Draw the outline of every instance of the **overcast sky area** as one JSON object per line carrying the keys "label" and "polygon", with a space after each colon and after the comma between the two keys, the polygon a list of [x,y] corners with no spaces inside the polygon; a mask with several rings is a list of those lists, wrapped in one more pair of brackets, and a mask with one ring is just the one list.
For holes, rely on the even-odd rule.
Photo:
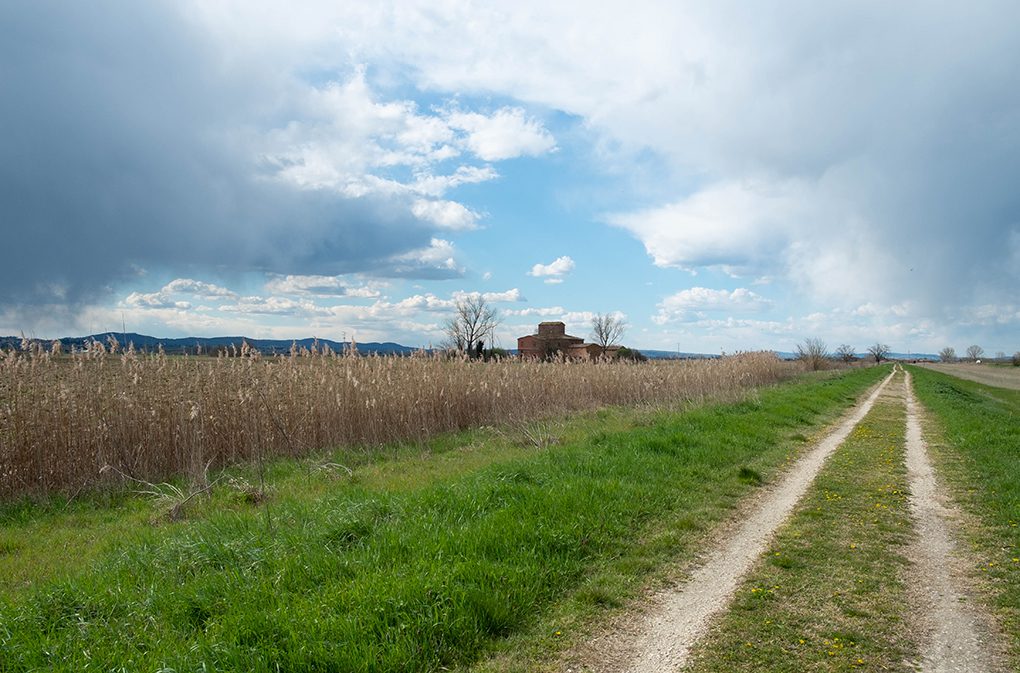
{"label": "overcast sky area", "polygon": [[638,348],[707,352],[768,349],[788,351],[809,336],[863,350],[877,340],[902,353],[981,344],[989,355],[1020,350],[1020,4],[1014,2],[743,2],[302,2],[57,2],[13,0],[0,4],[0,333],[48,338],[124,330],[160,336],[324,337],[423,345],[442,341],[441,326],[458,297],[481,292],[503,315],[498,342],[508,348],[543,320],[565,320],[571,333],[588,337],[592,313],[620,312],[630,324],[624,342]]}

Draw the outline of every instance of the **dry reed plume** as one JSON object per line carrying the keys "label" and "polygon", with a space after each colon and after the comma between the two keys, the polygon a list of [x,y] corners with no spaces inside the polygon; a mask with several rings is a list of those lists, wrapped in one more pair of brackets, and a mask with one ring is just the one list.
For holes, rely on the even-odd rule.
{"label": "dry reed plume", "polygon": [[[0,352],[0,499],[98,486],[102,467],[109,465],[132,478],[155,481],[183,474],[199,474],[210,464],[217,466],[269,456],[301,456],[317,450],[404,440],[421,440],[442,432],[607,405],[675,403],[731,395],[748,388],[773,383],[791,375],[795,368],[766,353],[746,354],[715,360],[634,364],[618,363],[544,363],[510,360],[488,363],[427,357],[357,357],[305,351],[286,357],[264,358],[246,349],[240,357],[169,357],[161,353],[142,355],[111,342],[109,348],[96,343],[90,351],[71,354],[47,351],[37,344],[25,344],[22,351]],[[107,470],[103,479],[115,479],[115,471]]]}

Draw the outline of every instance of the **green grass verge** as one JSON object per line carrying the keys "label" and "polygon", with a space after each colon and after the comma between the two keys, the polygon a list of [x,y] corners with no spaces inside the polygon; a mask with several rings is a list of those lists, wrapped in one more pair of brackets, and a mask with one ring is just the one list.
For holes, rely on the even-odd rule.
{"label": "green grass verge", "polygon": [[[5,670],[173,670],[405,671],[467,665],[497,651],[518,647],[518,658],[539,658],[558,647],[564,633],[547,619],[601,609],[629,595],[635,584],[591,581],[644,575],[684,552],[762,479],[772,478],[812,428],[837,414],[884,373],[883,368],[783,385],[736,404],[712,405],[678,414],[649,414],[638,427],[606,431],[598,413],[548,447],[523,449],[508,460],[484,445],[463,453],[490,453],[464,470],[454,447],[443,452],[449,469],[437,469],[418,482],[385,460],[354,471],[353,479],[280,462],[269,468],[271,528],[262,508],[250,505],[227,487],[214,489],[211,499],[187,521],[155,527],[140,522],[128,533],[114,526],[121,540],[101,549],[88,567],[58,579],[32,581],[0,599],[0,646]],[[31,505],[7,510],[4,533],[18,555],[19,531],[34,524]],[[63,514],[45,506],[39,516],[58,526]],[[519,645],[522,637],[545,634],[535,650]],[[395,459],[410,469],[420,468],[421,457],[403,456]],[[135,505],[125,505],[127,519],[136,516]]]}
{"label": "green grass verge", "polygon": [[[904,547],[912,538],[903,459],[905,411],[902,400],[888,395],[888,390],[827,463],[787,524],[782,527],[771,547],[741,585],[731,610],[692,655],[692,672],[786,671],[914,670],[904,663],[916,657],[916,647],[903,625],[908,612],[904,582]],[[902,385],[902,373],[889,386]]]}
{"label": "green grass verge", "polygon": [[926,434],[933,459],[956,500],[971,514],[972,525],[965,527],[975,564],[972,571],[991,598],[990,606],[1006,637],[1010,669],[1020,671],[1020,391],[987,386],[921,368],[911,367],[916,394],[928,412]]}

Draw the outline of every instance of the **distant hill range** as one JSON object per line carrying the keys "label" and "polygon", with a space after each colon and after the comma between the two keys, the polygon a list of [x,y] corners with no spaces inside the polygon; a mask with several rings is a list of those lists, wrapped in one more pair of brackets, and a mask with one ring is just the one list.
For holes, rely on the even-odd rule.
{"label": "distant hill range", "polygon": [[[311,348],[317,342],[320,349],[326,346],[338,353],[343,352],[350,348],[350,342],[339,342],[323,338],[283,339],[257,339],[240,336],[164,338],[131,333],[106,332],[82,337],[66,337],[59,339],[65,350],[84,348],[95,340],[107,345],[109,337],[113,336],[123,347],[132,342],[136,350],[155,352],[161,345],[168,354],[197,353],[200,348],[202,353],[214,353],[222,349],[240,348],[244,341],[264,354],[289,354],[293,343],[299,348]],[[357,351],[362,354],[397,355],[408,355],[421,349],[392,342],[357,342]],[[687,352],[656,350],[640,350],[647,357],[653,359],[708,359],[721,357],[719,355]],[[887,358],[897,360],[923,360],[936,361],[940,358],[934,354],[918,354],[890,353]],[[22,338],[13,336],[0,337],[0,349],[20,348]],[[796,359],[796,354],[787,352],[776,352],[782,359]],[[49,348],[52,340],[28,339]],[[871,356],[866,354],[857,354],[858,359],[865,359]],[[509,349],[509,353],[516,354],[516,349]]]}
{"label": "distant hill range", "polygon": [[[155,352],[161,344],[167,354],[197,353],[200,348],[202,353],[214,353],[222,349],[240,348],[244,341],[264,354],[280,354],[289,353],[293,344],[300,348],[310,348],[317,342],[320,349],[326,346],[338,353],[343,352],[350,348],[350,342],[339,342],[327,339],[304,338],[291,340],[277,339],[256,339],[239,336],[169,338],[154,337],[135,333],[122,333],[107,332],[81,337],[66,337],[59,339],[64,349],[82,349],[95,340],[105,344],[112,335],[123,347],[132,342],[136,350]],[[391,354],[408,355],[419,349],[390,342],[357,342],[356,347],[360,354]],[[22,337],[0,337],[0,349],[20,348]],[[48,349],[53,340],[29,339],[39,342]]]}
{"label": "distant hill range", "polygon": [[719,355],[698,353],[658,350],[653,350],[637,349],[644,355],[651,359],[715,359],[720,357]]}
{"label": "distant hill range", "polygon": [[[350,342],[339,342],[324,338],[282,339],[257,339],[239,336],[164,338],[132,333],[106,332],[87,336],[60,338],[64,350],[85,349],[93,340],[107,345],[111,336],[123,347],[132,342],[136,350],[154,352],[161,346],[169,354],[194,354],[200,351],[207,354],[232,347],[239,349],[244,341],[264,354],[289,354],[293,343],[299,348],[311,348],[317,342],[320,349],[326,346],[338,353],[343,352],[350,348]],[[357,342],[356,347],[360,354],[399,355],[408,355],[421,349],[392,342]],[[643,354],[652,359],[690,359],[713,358],[719,356],[693,353],[679,353],[675,351],[643,350]],[[0,337],[0,349],[19,349],[23,338],[18,336]],[[39,343],[49,350],[53,340],[36,339],[28,340]],[[516,349],[508,349],[509,353],[516,354]]]}

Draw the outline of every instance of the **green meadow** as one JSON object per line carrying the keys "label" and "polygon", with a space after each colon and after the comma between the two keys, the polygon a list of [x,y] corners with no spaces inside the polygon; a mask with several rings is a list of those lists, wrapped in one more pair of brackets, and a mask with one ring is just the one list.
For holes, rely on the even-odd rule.
{"label": "green meadow", "polygon": [[164,487],[161,497],[126,493],[6,505],[0,512],[0,643],[4,670],[118,670],[377,671],[432,670],[476,664],[498,654],[510,668],[539,660],[580,636],[586,619],[630,599],[666,565],[692,556],[743,496],[774,477],[816,431],[839,414],[887,372],[884,367],[811,377],[755,391],[738,403],[704,405],[682,411],[613,408],[552,421],[527,431],[484,429],[446,435],[423,445],[399,445],[353,457],[349,453],[234,470],[184,506],[178,521],[166,517],[175,492]]}

